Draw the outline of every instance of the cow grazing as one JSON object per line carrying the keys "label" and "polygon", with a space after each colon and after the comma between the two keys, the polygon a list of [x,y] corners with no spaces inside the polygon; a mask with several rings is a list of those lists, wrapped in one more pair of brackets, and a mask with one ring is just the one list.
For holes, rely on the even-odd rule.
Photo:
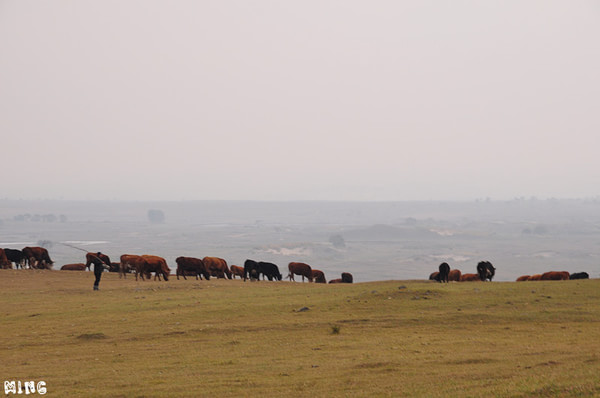
{"label": "cow grazing", "polygon": [[158,278],[160,280],[161,274],[167,282],[170,273],[170,269],[167,264],[165,259],[161,257],[153,255],[143,255],[141,256],[145,261],[143,264],[141,273],[142,280],[144,280],[144,275],[147,275],[148,273],[155,272],[155,276],[154,279]]}
{"label": "cow grazing", "polygon": [[240,276],[241,279],[244,279],[244,268],[236,265],[231,265],[230,268],[230,270],[232,274],[232,278],[235,279],[235,276]]}
{"label": "cow grazing", "polygon": [[273,281],[274,278],[277,282],[282,280],[282,276],[277,265],[269,262],[264,262],[260,261],[262,262],[258,262],[258,273],[263,275],[263,281],[266,276],[269,281]]}
{"label": "cow grazing", "polygon": [[568,272],[564,271],[558,271],[560,272],[554,271],[550,271],[552,272],[547,272],[543,274],[542,275],[541,280],[568,280],[570,276]]}
{"label": "cow grazing", "polygon": [[440,272],[438,271],[434,271],[436,272],[431,273],[429,277],[429,280],[440,282]]}
{"label": "cow grazing", "polygon": [[323,271],[315,269],[312,269],[312,277],[315,283],[326,283],[325,275],[324,275]]}
{"label": "cow grazing", "polygon": [[255,261],[250,259],[247,259],[244,264],[244,270],[243,272],[244,276],[243,278],[245,282],[248,278],[252,281],[253,280],[259,280],[260,273],[259,271],[258,262]]}
{"label": "cow grazing", "polygon": [[538,281],[542,279],[542,275],[540,274],[537,274],[529,276],[528,281]]}
{"label": "cow grazing", "polygon": [[570,278],[568,278],[574,280],[579,279],[589,279],[589,274],[586,272],[577,272],[579,273],[574,273],[570,274]]}
{"label": "cow grazing", "polygon": [[15,264],[15,268],[18,269],[19,267],[23,268],[26,261],[22,251],[20,250],[5,248],[4,250],[7,260]]}
{"label": "cow grazing", "polygon": [[71,264],[67,264],[63,265],[60,269],[62,270],[77,271],[85,271],[86,267],[86,264],[84,263],[75,263]]}
{"label": "cow grazing", "polygon": [[106,265],[110,269],[111,262],[110,258],[106,255],[98,252],[96,253],[89,252],[87,253],[86,254],[86,267],[89,271],[91,269],[91,265],[96,263],[98,260]]}
{"label": "cow grazing", "polygon": [[518,277],[516,280],[517,282],[522,281],[528,281],[530,277],[529,275],[525,275]]}
{"label": "cow grazing", "polygon": [[441,282],[445,282],[447,283],[449,279],[450,266],[445,262],[444,262],[439,265],[439,277],[438,281]]}
{"label": "cow grazing", "polygon": [[215,276],[218,278],[224,278],[227,276],[228,279],[232,279],[231,271],[230,271],[226,261],[224,259],[216,257],[204,257],[202,260],[205,266],[207,271],[209,272],[211,276]]}
{"label": "cow grazing", "polygon": [[25,258],[30,268],[40,268],[51,269],[53,262],[50,258],[47,249],[40,247],[25,247],[22,251]]}
{"label": "cow grazing", "polygon": [[198,279],[202,279],[202,275],[207,279],[205,280],[210,280],[210,273],[206,269],[204,263],[201,259],[192,257],[185,257],[181,256],[176,259],[177,267],[176,274],[178,280],[180,275],[187,280],[186,275],[194,276]]}
{"label": "cow grazing", "polygon": [[450,281],[459,281],[461,280],[461,276],[462,274],[460,270],[454,269],[449,272],[448,279]]}
{"label": "cow grazing", "polygon": [[303,283],[305,276],[309,282],[313,282],[312,269],[310,265],[304,263],[298,262],[290,262],[288,266],[289,273],[288,277],[291,281],[295,281],[294,275],[301,275]]}
{"label": "cow grazing", "polygon": [[484,281],[488,280],[491,282],[493,278],[495,275],[495,267],[488,261],[480,261],[477,266],[477,272],[481,280]]}
{"label": "cow grazing", "polygon": [[478,274],[467,273],[461,275],[460,280],[461,282],[474,281],[481,281],[481,280]]}
{"label": "cow grazing", "polygon": [[[146,267],[144,266],[145,260],[141,256],[137,255],[124,254],[120,256],[119,277],[126,278],[126,273],[133,272],[135,273],[136,280],[138,280],[138,276],[142,270]],[[146,274],[149,280],[151,276],[150,274]]]}

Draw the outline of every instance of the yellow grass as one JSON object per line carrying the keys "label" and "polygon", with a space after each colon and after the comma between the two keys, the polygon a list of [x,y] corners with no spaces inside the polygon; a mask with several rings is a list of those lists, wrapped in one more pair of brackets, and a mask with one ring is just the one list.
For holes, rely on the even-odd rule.
{"label": "yellow grass", "polygon": [[320,285],[307,283],[175,280],[167,282],[120,280],[116,274],[104,274],[98,293],[92,291],[93,273],[86,272],[17,270],[1,270],[0,277],[1,314],[0,369],[3,380],[46,381],[49,397],[180,397],[271,397],[276,396],[299,397],[579,397],[600,396],[600,280],[507,283],[452,283],[445,285],[424,281],[391,281],[342,285]]}

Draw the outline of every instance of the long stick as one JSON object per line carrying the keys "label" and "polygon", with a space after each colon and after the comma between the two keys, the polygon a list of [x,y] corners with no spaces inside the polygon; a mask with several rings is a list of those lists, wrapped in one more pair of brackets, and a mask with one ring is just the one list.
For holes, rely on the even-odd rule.
{"label": "long stick", "polygon": [[94,253],[90,252],[87,250],[77,247],[73,245],[62,242],[58,242],[61,244],[75,249],[80,250],[93,255],[96,259],[100,260],[101,263],[106,264],[109,268],[110,266],[110,264],[108,264]]}

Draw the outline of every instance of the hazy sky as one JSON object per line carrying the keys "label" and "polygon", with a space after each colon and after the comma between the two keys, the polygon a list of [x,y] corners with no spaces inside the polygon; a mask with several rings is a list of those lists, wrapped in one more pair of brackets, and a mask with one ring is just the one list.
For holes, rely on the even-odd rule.
{"label": "hazy sky", "polygon": [[494,1],[238,0],[195,1],[59,0],[48,1],[0,0],[0,70],[1,198],[129,199],[408,200],[538,197],[584,197],[600,195],[600,3],[596,1]]}

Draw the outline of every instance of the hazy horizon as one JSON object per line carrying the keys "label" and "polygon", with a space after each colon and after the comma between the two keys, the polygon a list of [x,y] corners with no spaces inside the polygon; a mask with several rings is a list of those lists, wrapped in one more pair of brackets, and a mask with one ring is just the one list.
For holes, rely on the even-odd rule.
{"label": "hazy horizon", "polygon": [[479,2],[326,0],[317,2],[238,1],[66,1],[40,2],[7,0],[0,2],[0,126],[3,140],[3,197],[15,200],[49,199],[143,201],[218,200],[297,201],[431,201],[511,200],[515,198],[595,198],[600,184],[600,158],[597,154],[600,110],[600,4],[592,1]]}

